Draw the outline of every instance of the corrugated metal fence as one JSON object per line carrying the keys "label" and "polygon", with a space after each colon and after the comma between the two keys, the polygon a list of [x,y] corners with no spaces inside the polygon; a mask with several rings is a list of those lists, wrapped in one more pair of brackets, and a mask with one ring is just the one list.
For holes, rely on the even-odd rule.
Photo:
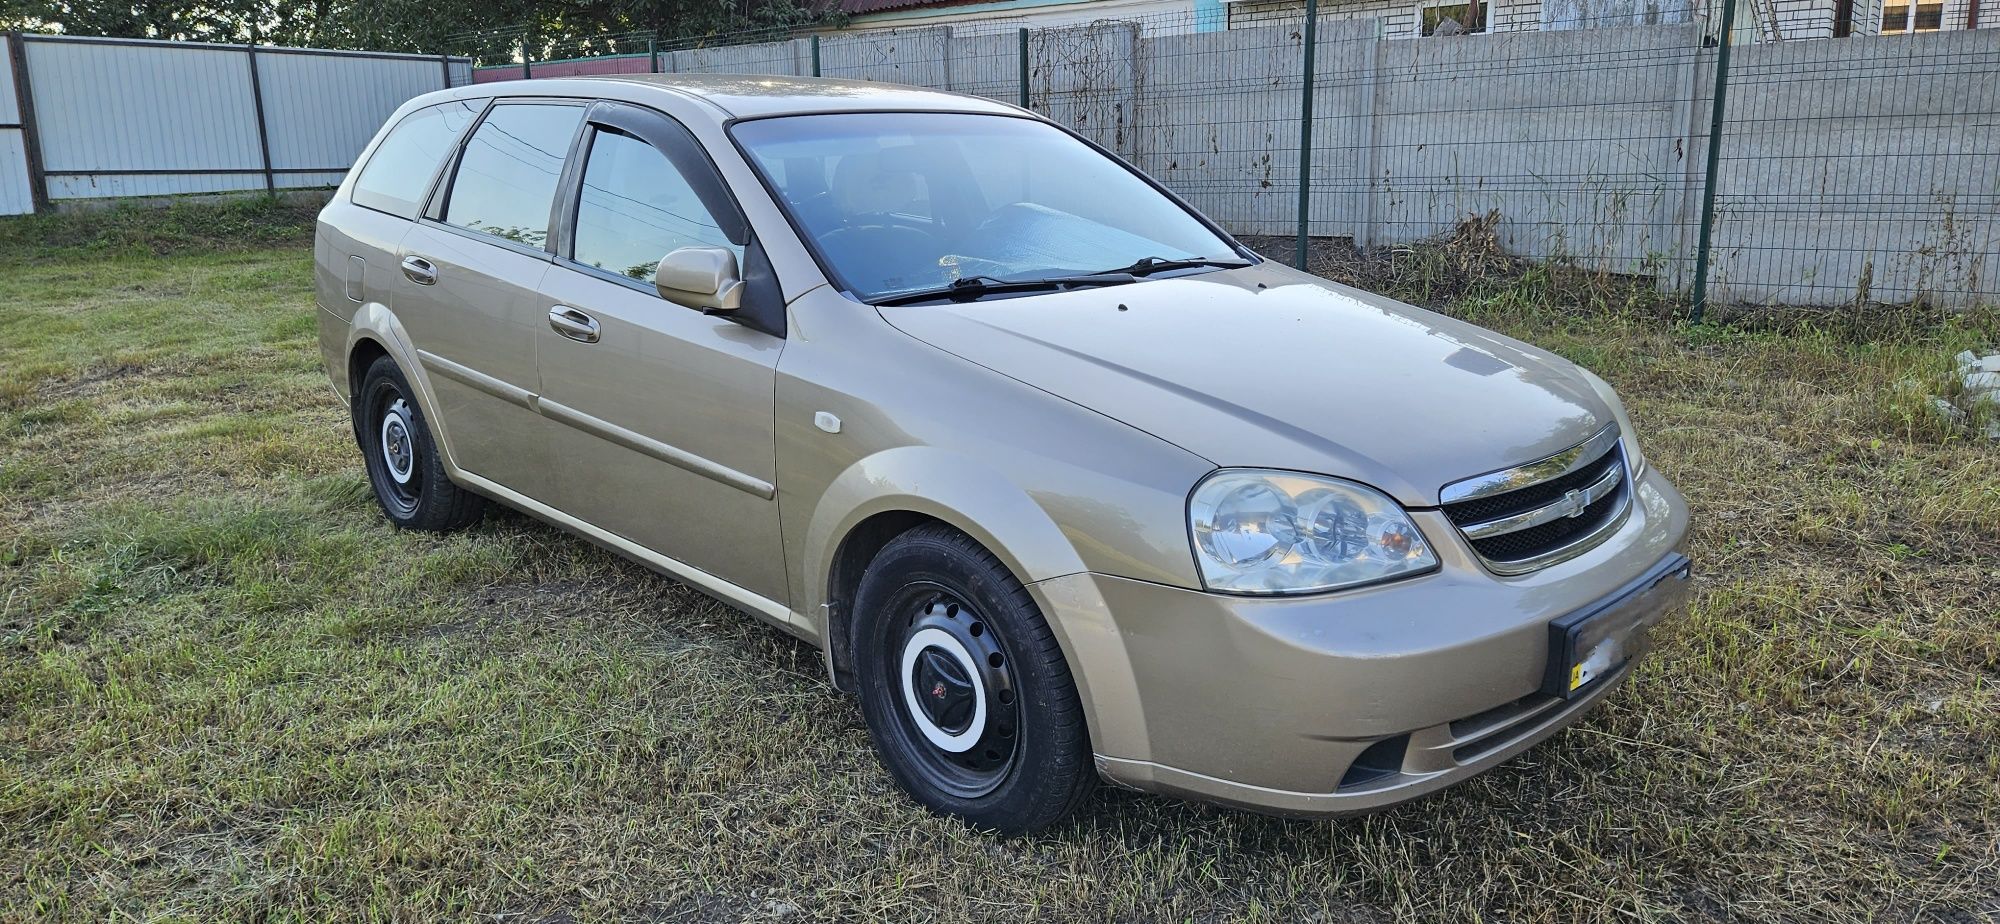
{"label": "corrugated metal fence", "polygon": [[0,75],[0,214],[23,214],[54,200],[316,187],[335,185],[392,110],[415,95],[471,81],[471,60],[454,57],[24,34],[9,34]]}

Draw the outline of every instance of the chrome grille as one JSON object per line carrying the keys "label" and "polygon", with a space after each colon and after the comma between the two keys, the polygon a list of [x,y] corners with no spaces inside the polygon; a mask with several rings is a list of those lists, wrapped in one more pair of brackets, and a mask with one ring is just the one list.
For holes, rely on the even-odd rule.
{"label": "chrome grille", "polygon": [[1574,447],[1536,462],[1454,483],[1441,490],[1442,509],[1490,569],[1501,574],[1520,574],[1554,564],[1588,550],[1622,523],[1630,508],[1629,472],[1614,423]]}

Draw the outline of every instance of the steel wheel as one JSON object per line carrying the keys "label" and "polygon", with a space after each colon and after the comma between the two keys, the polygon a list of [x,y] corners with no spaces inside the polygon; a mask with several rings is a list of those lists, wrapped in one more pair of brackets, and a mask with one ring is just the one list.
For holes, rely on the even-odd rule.
{"label": "steel wheel", "polygon": [[1041,829],[1068,815],[1096,782],[1083,710],[1061,649],[1026,588],[990,553],[965,534],[940,523],[914,528],[885,544],[863,574],[855,597],[855,618],[850,630],[854,676],[873,742],[896,781],[925,806],[989,830],[1015,834]]}
{"label": "steel wheel", "polygon": [[406,517],[416,513],[422,495],[423,480],[413,417],[409,401],[393,383],[385,380],[377,382],[370,397],[379,436],[377,449],[382,472],[385,476],[385,500],[396,509],[392,511]]}
{"label": "steel wheel", "polygon": [[988,794],[1003,782],[1013,767],[1020,723],[1015,682],[1005,653],[990,624],[969,605],[937,585],[921,584],[907,587],[897,610],[906,613],[890,662],[897,665],[902,716],[917,765],[932,784],[964,799]]}
{"label": "steel wheel", "polygon": [[477,521],[485,508],[483,499],[453,483],[447,473],[424,408],[417,401],[407,378],[389,356],[377,357],[352,393],[353,432],[363,456],[373,494],[389,521],[400,528],[437,531],[461,528]]}

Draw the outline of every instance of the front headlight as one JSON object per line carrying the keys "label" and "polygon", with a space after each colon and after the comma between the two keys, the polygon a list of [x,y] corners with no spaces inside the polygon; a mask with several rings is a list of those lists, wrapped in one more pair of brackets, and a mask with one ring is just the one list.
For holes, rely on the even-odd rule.
{"label": "front headlight", "polygon": [[1325,477],[1273,470],[1230,469],[1214,472],[1195,488],[1190,503],[1190,528],[1205,587],[1213,591],[1249,594],[1292,594],[1317,592],[1404,577],[1434,569],[1438,563],[1422,535],[1397,503],[1375,490],[1356,483]]}

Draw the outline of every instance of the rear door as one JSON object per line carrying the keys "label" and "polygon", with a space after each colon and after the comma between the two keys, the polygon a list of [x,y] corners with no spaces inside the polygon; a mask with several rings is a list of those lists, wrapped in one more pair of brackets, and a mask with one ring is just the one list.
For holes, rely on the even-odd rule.
{"label": "rear door", "polygon": [[778,602],[787,598],[775,489],[774,414],[775,367],[785,340],[720,315],[707,315],[661,299],[652,281],[660,258],[683,246],[725,247],[749,264],[745,285],[776,288],[724,183],[694,137],[677,121],[631,104],[596,103],[572,163],[581,178],[573,182],[557,262],[543,281],[539,354],[543,413],[563,425],[553,431],[558,507],[636,543]]}
{"label": "rear door", "polygon": [[359,307],[366,304],[392,305],[401,243],[418,215],[438,173],[446,166],[460,138],[483,110],[486,99],[445,102],[413,111],[389,127],[358,172],[345,197],[331,201],[323,213],[316,238],[316,293],[319,305],[347,322]]}
{"label": "rear door", "polygon": [[422,220],[401,241],[395,311],[408,332],[436,395],[438,426],[458,467],[538,500],[549,500],[547,422],[533,410],[532,397],[539,389],[536,347],[547,322],[538,289],[550,267],[549,228],[564,161],[582,122],[584,105],[575,101],[497,100],[460,147],[454,168],[435,192]]}

